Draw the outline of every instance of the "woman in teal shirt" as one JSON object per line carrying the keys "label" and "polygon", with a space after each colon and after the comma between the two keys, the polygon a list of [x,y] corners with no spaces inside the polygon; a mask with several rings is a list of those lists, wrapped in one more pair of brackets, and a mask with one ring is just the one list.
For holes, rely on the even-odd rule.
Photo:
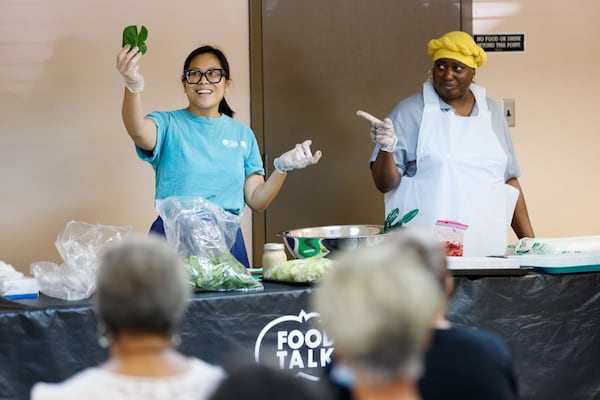
{"label": "woman in teal shirt", "polygon": [[[131,48],[127,44],[117,55],[117,68],[126,80],[122,108],[122,117],[126,130],[135,144],[139,157],[152,165],[155,171],[156,185],[155,199],[159,200],[174,196],[202,197],[235,214],[240,214],[246,204],[253,210],[259,212],[264,211],[277,195],[289,171],[317,163],[322,154],[319,150],[313,154],[310,147],[311,141],[307,140],[275,159],[275,171],[266,179],[258,146],[254,135],[249,127],[233,119],[233,112],[224,97],[231,84],[229,64],[223,52],[211,46],[202,46],[191,52],[185,60],[181,81],[189,102],[185,109],[166,112],[154,112],[144,116],[142,109],[141,94],[144,88],[144,80],[139,70],[139,66],[142,55],[138,48]],[[231,252],[241,263],[250,266],[240,229]],[[151,231],[165,235],[160,215],[152,226]]]}

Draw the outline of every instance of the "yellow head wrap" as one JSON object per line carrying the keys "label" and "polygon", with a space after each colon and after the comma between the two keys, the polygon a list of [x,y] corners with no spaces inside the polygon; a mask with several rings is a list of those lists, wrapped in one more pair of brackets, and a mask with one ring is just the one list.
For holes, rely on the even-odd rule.
{"label": "yellow head wrap", "polygon": [[445,34],[440,38],[430,40],[428,44],[428,54],[432,57],[433,61],[443,58],[448,58],[456,60],[472,68],[477,68],[483,65],[487,61],[487,56],[483,48],[477,45],[469,34],[461,31],[453,31]]}

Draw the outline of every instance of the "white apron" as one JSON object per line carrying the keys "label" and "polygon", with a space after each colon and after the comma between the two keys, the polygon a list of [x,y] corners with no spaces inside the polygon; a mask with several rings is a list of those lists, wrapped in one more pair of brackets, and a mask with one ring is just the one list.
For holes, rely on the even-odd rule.
{"label": "white apron", "polygon": [[385,194],[385,216],[397,207],[401,216],[413,209],[419,209],[419,214],[409,223],[433,229],[437,220],[454,220],[469,225],[464,237],[464,256],[484,256],[505,254],[508,230],[519,192],[505,183],[504,176],[508,159],[492,129],[491,114],[487,106],[485,89],[473,84],[470,89],[475,96],[479,112],[477,116],[461,117],[451,110],[446,112],[440,110],[439,99],[431,83],[427,80],[422,87],[425,103],[416,152],[416,174],[412,177],[403,176],[399,187]]}

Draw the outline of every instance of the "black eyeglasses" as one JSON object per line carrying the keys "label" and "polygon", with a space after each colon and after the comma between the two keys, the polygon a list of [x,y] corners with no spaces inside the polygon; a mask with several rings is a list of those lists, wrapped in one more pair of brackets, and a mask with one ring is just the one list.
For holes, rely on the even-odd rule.
{"label": "black eyeglasses", "polygon": [[188,84],[198,84],[204,76],[208,82],[214,84],[219,83],[222,79],[225,73],[224,69],[209,69],[204,72],[194,69],[192,70],[185,70],[184,75],[185,79]]}

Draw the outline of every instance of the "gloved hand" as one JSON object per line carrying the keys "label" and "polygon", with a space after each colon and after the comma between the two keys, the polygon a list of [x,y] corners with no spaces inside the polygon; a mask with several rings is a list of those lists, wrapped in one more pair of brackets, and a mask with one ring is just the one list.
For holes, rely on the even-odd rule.
{"label": "gloved hand", "polygon": [[125,79],[125,85],[131,93],[139,93],[143,91],[144,87],[144,79],[139,70],[139,64],[142,54],[137,47],[132,48],[128,45],[125,45],[120,51],[117,56],[117,69]]}
{"label": "gloved hand", "polygon": [[395,133],[392,121],[388,118],[386,118],[382,121],[366,112],[359,110],[356,115],[366,119],[372,123],[370,134],[372,141],[377,144],[382,151],[390,152],[394,152],[398,139]]}
{"label": "gloved hand", "polygon": [[322,151],[318,151],[313,155],[310,148],[312,141],[310,140],[306,140],[301,144],[296,144],[295,148],[291,149],[275,159],[274,162],[274,166],[277,171],[281,173],[286,173],[295,169],[301,169],[318,162],[322,155]]}

